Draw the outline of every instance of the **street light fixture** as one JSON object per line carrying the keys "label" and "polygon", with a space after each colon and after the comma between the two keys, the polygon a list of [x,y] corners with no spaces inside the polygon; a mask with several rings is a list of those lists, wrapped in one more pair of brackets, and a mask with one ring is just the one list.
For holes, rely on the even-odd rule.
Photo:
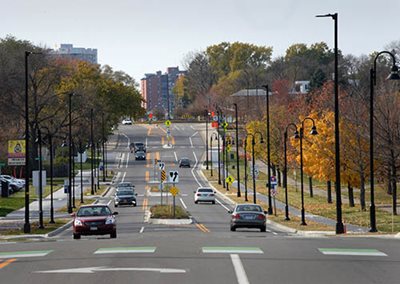
{"label": "street light fixture", "polygon": [[248,179],[247,172],[247,136],[244,140],[244,177],[245,195],[245,201],[248,201],[248,194],[247,183]]}
{"label": "street light fixture", "polygon": [[271,171],[270,167],[271,163],[270,150],[270,125],[269,104],[269,88],[268,84],[261,86],[266,89],[266,120],[267,128],[266,132],[267,136],[267,162],[268,182],[267,181],[268,189],[268,214],[271,215],[273,214],[272,206],[271,185]]}
{"label": "street light fixture", "polygon": [[240,181],[239,156],[239,145],[238,126],[238,107],[236,103],[234,103],[235,109],[235,119],[236,137],[236,157],[237,175],[237,197],[241,197]]}
{"label": "street light fixture", "polygon": [[208,109],[205,110],[206,122],[206,142],[205,140],[206,144],[206,170],[210,169],[209,168],[208,161],[209,163],[208,152],[208,130],[209,118],[209,114]]}
{"label": "street light fixture", "polygon": [[339,102],[338,79],[338,13],[333,13],[335,14],[318,15],[315,17],[331,17],[334,21],[334,56],[335,54],[334,72],[335,76],[334,81],[334,94],[335,116],[335,178],[336,200],[336,213],[337,217],[336,224],[336,234],[341,234],[345,233],[342,218],[342,208],[341,193],[340,170],[340,144],[339,121]]}
{"label": "street light fixture", "polygon": [[260,143],[264,143],[262,134],[258,131],[257,131],[253,134],[249,133],[246,135],[246,139],[247,141],[247,137],[250,136],[252,137],[252,165],[253,177],[252,175],[253,181],[253,203],[256,204],[256,189],[255,174],[256,176],[255,169],[255,153],[254,149],[255,143],[255,138],[256,134],[259,134],[260,138]]}
{"label": "street light fixture", "polygon": [[376,84],[376,62],[379,56],[383,54],[387,54],[391,56],[392,61],[392,65],[391,72],[387,78],[389,80],[399,80],[400,78],[398,71],[394,54],[388,51],[381,51],[375,56],[373,68],[370,69],[370,182],[371,192],[370,190],[371,198],[370,196],[371,201],[370,208],[370,226],[371,224],[370,232],[377,232],[376,223],[376,217],[374,195],[374,141],[373,137],[374,133],[373,129],[374,125],[373,123],[374,111],[373,105],[374,99],[374,87]]}
{"label": "street light fixture", "polygon": [[317,135],[318,133],[316,129],[315,122],[311,117],[307,117],[302,120],[300,130],[299,136],[300,140],[300,163],[301,183],[301,207],[302,205],[301,212],[301,225],[307,225],[305,221],[304,197],[304,191],[303,172],[303,150],[302,143],[304,135],[304,124],[306,120],[311,120],[313,124],[310,134],[313,135]]}

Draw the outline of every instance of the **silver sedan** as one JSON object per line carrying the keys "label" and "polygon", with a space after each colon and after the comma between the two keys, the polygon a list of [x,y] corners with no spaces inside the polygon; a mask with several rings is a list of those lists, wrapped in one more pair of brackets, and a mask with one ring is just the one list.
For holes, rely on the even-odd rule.
{"label": "silver sedan", "polygon": [[234,210],[228,212],[231,213],[230,231],[234,231],[238,228],[259,228],[261,232],[266,232],[266,216],[267,212],[260,206],[256,204],[237,204]]}

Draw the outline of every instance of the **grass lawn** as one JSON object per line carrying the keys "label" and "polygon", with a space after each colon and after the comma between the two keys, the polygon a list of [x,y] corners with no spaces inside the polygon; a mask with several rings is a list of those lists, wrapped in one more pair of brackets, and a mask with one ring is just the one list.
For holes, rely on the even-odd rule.
{"label": "grass lawn", "polygon": [[[71,219],[67,218],[69,219],[55,219],[55,223],[51,224],[49,223],[50,219],[44,219],[43,221],[44,229],[40,229],[39,226],[39,222],[37,221],[31,223],[31,234],[46,234],[64,225],[70,221]],[[20,235],[25,234],[22,229],[20,230],[12,230],[2,231],[2,235]]]}
{"label": "grass lawn", "polygon": [[[171,205],[155,205],[150,208],[151,214],[151,218],[168,219],[172,219],[173,217],[173,206]],[[185,219],[189,218],[189,216],[186,210],[185,210],[180,206],[176,205],[175,208],[175,219]]]}

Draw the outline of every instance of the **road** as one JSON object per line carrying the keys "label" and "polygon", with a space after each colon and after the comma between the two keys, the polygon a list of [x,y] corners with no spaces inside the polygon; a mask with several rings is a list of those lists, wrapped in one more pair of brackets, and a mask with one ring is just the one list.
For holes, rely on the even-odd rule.
{"label": "road", "polygon": [[[121,135],[117,148],[108,153],[113,160],[118,181],[130,181],[135,184],[138,195],[138,207],[114,207],[112,201],[112,191],[98,202],[109,203],[113,210],[118,211],[118,239],[111,239],[107,236],[83,236],[81,240],[72,240],[72,231],[68,229],[55,237],[40,241],[29,241],[0,244],[0,276],[3,283],[187,283],[400,283],[400,244],[398,239],[347,237],[306,237],[288,233],[269,224],[266,234],[255,230],[238,229],[235,233],[229,230],[229,210],[233,205],[219,196],[217,204],[193,204],[193,191],[200,185],[207,183],[198,172],[204,151],[204,143],[201,135],[204,125],[196,124],[172,124],[171,129],[172,140],[169,148],[164,127],[151,125],[128,125],[118,127]],[[179,174],[179,184],[180,194],[176,199],[177,204],[187,208],[194,221],[192,225],[164,225],[145,222],[146,210],[153,205],[161,203],[161,195],[149,191],[155,180],[159,180],[158,164],[154,166],[154,159],[163,161],[167,172],[177,170]],[[147,161],[135,161],[127,146],[133,141],[143,141],[148,145]],[[192,168],[178,168],[178,160],[182,157],[188,157],[192,162]],[[163,195],[163,203],[167,202],[167,197]],[[172,197],[168,196],[169,204]]]}

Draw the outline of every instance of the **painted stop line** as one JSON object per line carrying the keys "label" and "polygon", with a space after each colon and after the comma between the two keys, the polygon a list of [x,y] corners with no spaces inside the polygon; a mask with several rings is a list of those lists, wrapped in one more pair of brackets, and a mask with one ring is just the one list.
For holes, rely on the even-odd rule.
{"label": "painted stop line", "polygon": [[114,247],[112,248],[101,248],[94,252],[94,254],[105,254],[124,253],[153,253],[156,251],[156,247]]}
{"label": "painted stop line", "polygon": [[338,248],[319,248],[318,250],[325,255],[337,255],[358,256],[386,256],[388,255],[384,253],[375,249],[358,249]]}
{"label": "painted stop line", "polygon": [[53,273],[93,273],[97,272],[118,271],[126,271],[147,272],[170,273],[186,273],[186,270],[181,269],[167,268],[146,268],[124,267],[83,267],[85,268],[80,268],[60,269],[54,270],[36,271],[33,273],[46,273],[44,274]]}

